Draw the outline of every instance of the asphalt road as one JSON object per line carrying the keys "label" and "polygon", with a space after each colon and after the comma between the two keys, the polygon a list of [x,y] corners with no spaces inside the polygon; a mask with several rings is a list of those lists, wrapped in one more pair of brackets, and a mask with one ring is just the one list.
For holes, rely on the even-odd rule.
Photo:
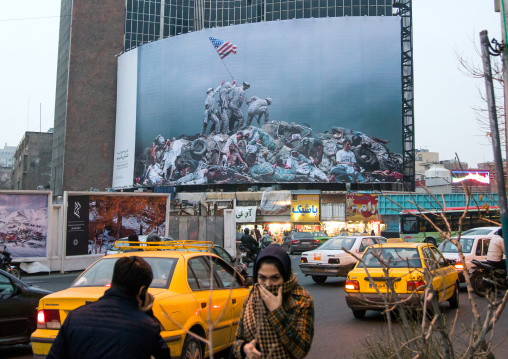
{"label": "asphalt road", "polygon": [[[346,305],[344,288],[345,278],[330,278],[323,284],[315,284],[310,277],[303,276],[298,268],[300,255],[292,255],[292,266],[300,284],[306,288],[314,298],[315,312],[315,332],[312,347],[308,357],[312,359],[331,358],[353,358],[364,350],[363,344],[367,338],[382,341],[387,339],[387,324],[384,317],[380,313],[368,311],[366,317],[360,320],[354,318],[351,311]],[[460,295],[460,305],[458,310],[447,309],[447,303],[442,306],[445,311],[446,321],[450,327],[456,320],[453,340],[453,346],[459,346],[468,335],[463,331],[470,325],[472,318],[472,310],[467,298],[466,288],[462,284]],[[79,273],[28,276],[21,279],[45,289],[55,291],[63,289],[69,286]],[[497,358],[505,358],[508,351],[508,308],[502,315],[494,332],[495,353]],[[0,358],[32,358],[30,345],[0,348]],[[487,306],[487,300],[477,297],[481,311]],[[252,271],[252,264],[248,270]],[[401,326],[399,322],[394,326]]]}

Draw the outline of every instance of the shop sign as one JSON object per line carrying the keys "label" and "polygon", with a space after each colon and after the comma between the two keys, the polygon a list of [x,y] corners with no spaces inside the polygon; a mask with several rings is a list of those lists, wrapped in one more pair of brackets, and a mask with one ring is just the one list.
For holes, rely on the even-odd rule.
{"label": "shop sign", "polygon": [[346,220],[353,221],[378,220],[378,194],[360,193],[352,193],[347,195],[346,204]]}
{"label": "shop sign", "polygon": [[300,195],[292,195],[291,206],[291,222],[303,222],[307,223],[318,222],[320,221],[319,206],[319,195],[307,194],[302,194]]}
{"label": "shop sign", "polygon": [[235,213],[236,221],[238,223],[252,222],[256,222],[256,206],[242,207],[238,207],[237,205]]}

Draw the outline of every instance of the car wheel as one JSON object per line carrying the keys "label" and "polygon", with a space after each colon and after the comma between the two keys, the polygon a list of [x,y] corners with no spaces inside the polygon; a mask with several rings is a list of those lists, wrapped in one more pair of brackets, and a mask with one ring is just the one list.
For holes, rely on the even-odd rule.
{"label": "car wheel", "polygon": [[327,276],[321,276],[313,275],[312,278],[315,283],[321,284],[325,283],[325,282],[327,278]]}
{"label": "car wheel", "polygon": [[203,353],[201,343],[195,338],[190,335],[187,335],[185,339],[182,351],[181,358],[182,359],[203,359]]}
{"label": "car wheel", "polygon": [[454,294],[448,299],[449,305],[450,303],[450,308],[455,309],[457,309],[459,306],[459,284],[460,283],[456,282],[454,290]]}
{"label": "car wheel", "polygon": [[427,237],[424,241],[426,243],[430,243],[437,247],[437,242],[435,238],[431,237]]}
{"label": "car wheel", "polygon": [[367,310],[352,310],[353,314],[356,319],[361,319],[365,317],[366,311]]}

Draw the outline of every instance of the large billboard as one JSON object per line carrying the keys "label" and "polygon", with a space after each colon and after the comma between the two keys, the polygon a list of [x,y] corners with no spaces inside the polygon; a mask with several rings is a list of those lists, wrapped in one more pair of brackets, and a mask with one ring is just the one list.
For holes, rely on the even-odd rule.
{"label": "large billboard", "polygon": [[67,192],[66,256],[94,254],[102,254],[120,238],[127,237],[131,234],[145,235],[154,232],[162,236],[166,234],[166,218],[168,211],[168,195],[157,195],[151,194],[135,195],[91,194]]}
{"label": "large billboard", "polygon": [[51,201],[49,193],[34,193],[6,191],[0,193],[0,245],[2,250],[5,246],[7,251],[15,258],[26,257],[46,257],[47,251],[47,237],[49,224],[48,211]]}
{"label": "large billboard", "polygon": [[304,19],[247,24],[199,31],[147,44],[120,56],[118,74],[117,130],[115,148],[114,187],[138,185],[177,185],[241,183],[322,182],[396,182],[402,179],[402,121],[400,17],[346,17],[336,18]]}

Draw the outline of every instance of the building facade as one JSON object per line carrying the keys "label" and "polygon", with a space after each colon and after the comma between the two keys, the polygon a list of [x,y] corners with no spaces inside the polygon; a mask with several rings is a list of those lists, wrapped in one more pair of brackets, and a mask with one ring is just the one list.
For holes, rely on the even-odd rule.
{"label": "building facade", "polygon": [[105,0],[97,3],[84,0],[62,0],[56,94],[51,186],[55,196],[61,195],[65,190],[81,190],[91,188],[105,189],[112,186],[115,133],[117,89],[117,55],[150,42],[208,28],[218,27],[257,22],[307,18],[354,16],[387,16],[400,15],[402,19],[402,44],[404,173],[408,182],[414,179],[414,156],[412,94],[412,41],[410,0],[368,0],[226,0],[222,1],[188,0]]}
{"label": "building facade", "polygon": [[11,184],[11,189],[18,190],[26,190],[49,189],[50,185],[53,133],[27,132],[16,149]]}

